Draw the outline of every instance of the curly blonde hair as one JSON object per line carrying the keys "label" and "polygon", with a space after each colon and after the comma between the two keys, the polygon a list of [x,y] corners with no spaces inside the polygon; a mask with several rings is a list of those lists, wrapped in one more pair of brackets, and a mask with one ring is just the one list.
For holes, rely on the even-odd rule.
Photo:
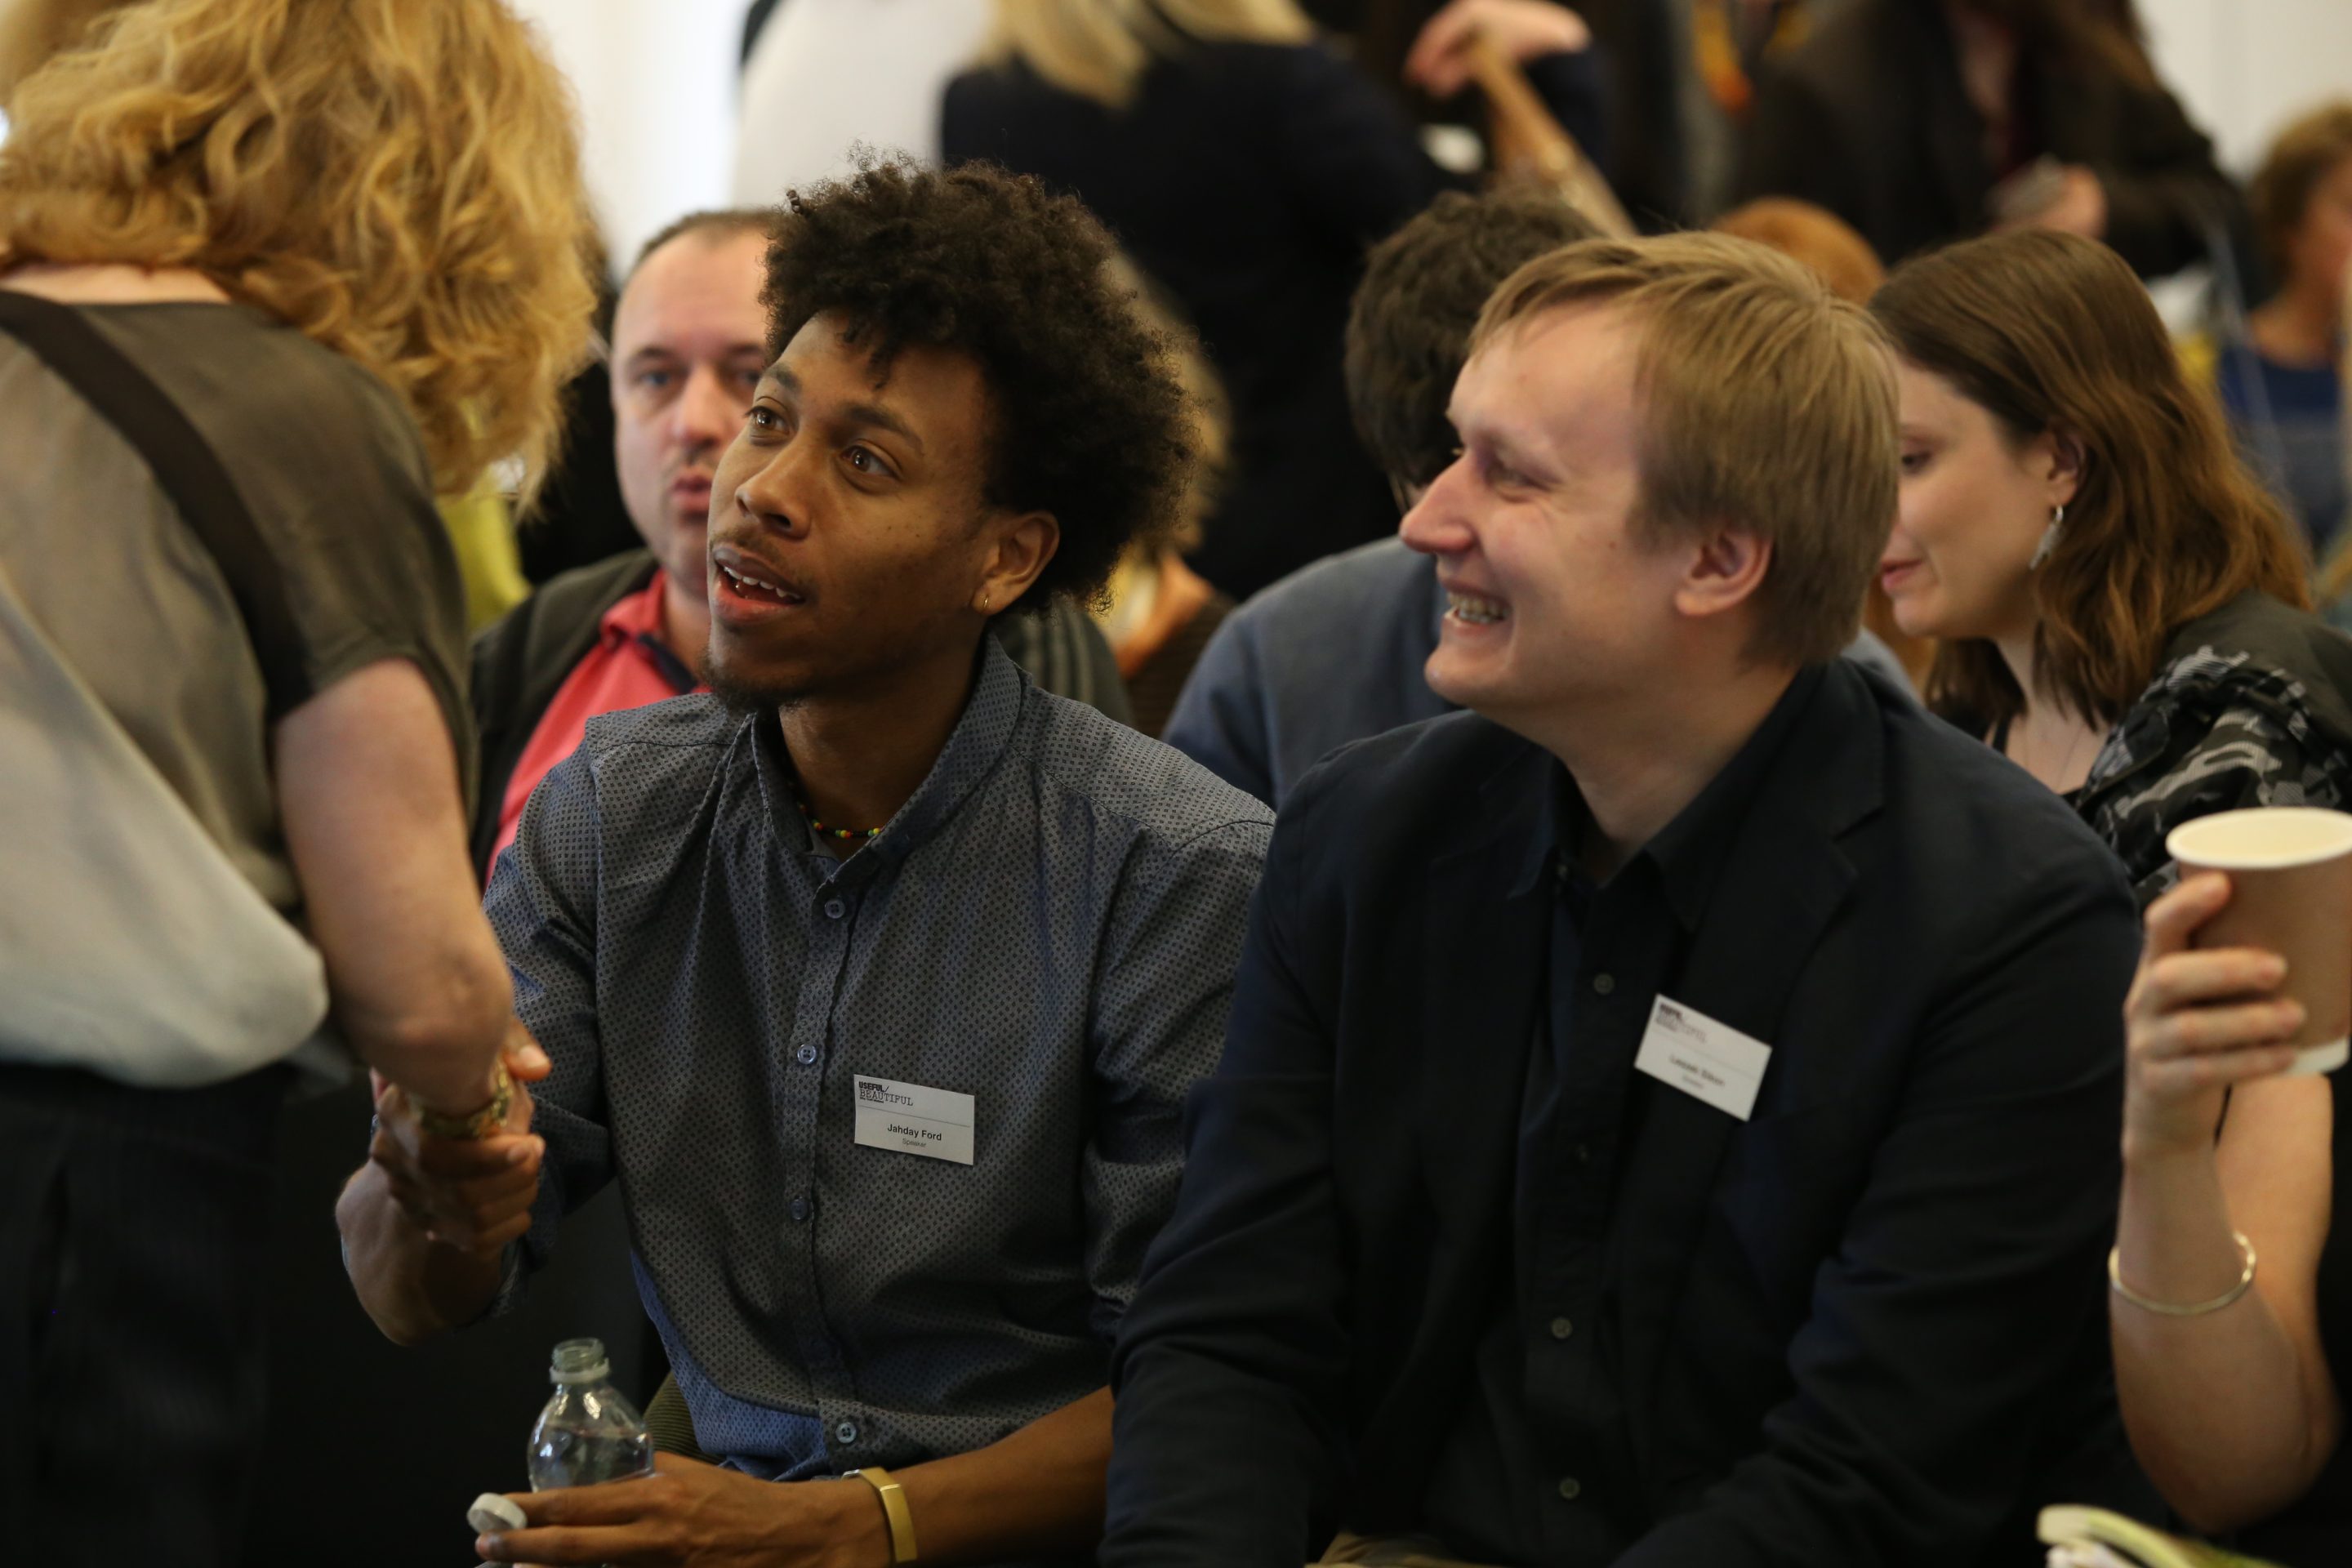
{"label": "curly blonde hair", "polygon": [[34,261],[188,268],[376,374],[397,393],[418,424],[439,489],[451,496],[470,490],[492,463],[520,457],[529,483],[552,454],[562,384],[588,353],[594,298],[586,263],[590,233],[571,90],[530,29],[499,0],[145,0],[105,14],[75,44],[27,74],[9,96],[10,135],[0,145],[0,268]]}

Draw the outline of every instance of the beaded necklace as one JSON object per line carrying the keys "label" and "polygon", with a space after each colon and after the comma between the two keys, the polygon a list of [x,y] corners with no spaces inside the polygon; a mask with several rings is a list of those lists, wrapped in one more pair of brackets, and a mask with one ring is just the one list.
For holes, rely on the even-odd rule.
{"label": "beaded necklace", "polygon": [[805,799],[795,790],[796,804],[813,833],[819,837],[831,837],[843,841],[861,837],[869,841],[878,837],[883,828],[876,827],[859,831],[844,827],[829,827],[814,816]]}

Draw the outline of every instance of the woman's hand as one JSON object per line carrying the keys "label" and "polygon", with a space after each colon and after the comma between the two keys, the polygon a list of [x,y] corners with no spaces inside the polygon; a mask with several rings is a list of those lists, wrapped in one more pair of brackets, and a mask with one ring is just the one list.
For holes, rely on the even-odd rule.
{"label": "woman's hand", "polygon": [[2095,172],[2081,164],[2060,165],[2042,194],[2025,210],[2010,214],[1995,224],[1995,229],[2035,228],[2069,233],[2094,239],[2105,238],[2109,215],[2105,188]]}
{"label": "woman's hand", "polygon": [[1442,100],[1465,88],[1473,75],[1469,49],[1473,36],[1485,35],[1507,58],[1519,64],[1547,55],[1581,51],[1591,45],[1591,30],[1577,13],[1550,0],[1453,0],[1427,22],[1409,52],[1403,70],[1407,81]]}
{"label": "woman's hand", "polygon": [[2148,907],[2143,956],[2125,1004],[2127,1046],[2125,1153],[2127,1163],[2178,1154],[2211,1153],[2228,1086],[2279,1074],[2292,1065],[2297,1053],[2291,1040],[2305,1020],[2301,1005],[2273,995],[2285,976],[2285,963],[2279,955],[2253,949],[2189,950],[2193,933],[2227,904],[2231,890],[2227,877],[2209,871],[2188,879]]}

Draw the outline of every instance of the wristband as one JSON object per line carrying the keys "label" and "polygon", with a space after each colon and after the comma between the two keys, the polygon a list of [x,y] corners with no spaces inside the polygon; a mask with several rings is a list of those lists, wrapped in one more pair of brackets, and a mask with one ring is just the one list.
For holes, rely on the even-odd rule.
{"label": "wristband", "polygon": [[873,1488],[883,1507],[890,1537],[893,1564],[908,1564],[917,1562],[918,1551],[914,1525],[903,1489],[886,1469],[875,1466],[845,1472],[845,1477],[860,1479]]}
{"label": "wristband", "polygon": [[453,1117],[433,1112],[420,1104],[415,1107],[418,1123],[426,1133],[442,1139],[477,1141],[493,1136],[502,1129],[512,1101],[514,1083],[502,1058],[493,1067],[493,1096],[485,1105],[464,1116]]}
{"label": "wristband", "polygon": [[2124,1283],[2120,1276],[2119,1247],[2111,1248],[2108,1268],[2111,1286],[2115,1293],[2131,1305],[2155,1314],[2172,1317],[2190,1317],[2209,1314],[2231,1306],[2249,1291],[2255,1280],[2257,1261],[2254,1247],[2242,1233],[2231,1232],[2243,1256],[2243,1269],[2241,1279],[2227,1291],[2205,1302],[2186,1305],[2168,1303],[2140,1295]]}

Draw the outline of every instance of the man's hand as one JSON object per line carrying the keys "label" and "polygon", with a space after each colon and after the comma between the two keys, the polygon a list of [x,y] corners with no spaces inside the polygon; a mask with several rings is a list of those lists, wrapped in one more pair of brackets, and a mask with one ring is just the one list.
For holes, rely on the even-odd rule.
{"label": "man's hand", "polygon": [[391,1194],[413,1224],[436,1242],[484,1260],[495,1260],[506,1246],[528,1230],[544,1152],[544,1141],[529,1135],[533,1106],[526,1084],[546,1078],[552,1065],[519,1022],[512,1022],[504,1057],[515,1087],[503,1132],[483,1140],[446,1140],[425,1133],[405,1092],[373,1075],[377,1124],[368,1156],[384,1173]]}
{"label": "man's hand", "polygon": [[1404,68],[1406,80],[1442,100],[1463,89],[1473,76],[1469,46],[1474,35],[1484,35],[1509,59],[1521,63],[1547,55],[1581,51],[1591,45],[1591,30],[1577,13],[1550,0],[1453,0],[1427,22],[1409,52]]}
{"label": "man's hand", "polygon": [[658,1455],[654,1476],[593,1486],[510,1495],[529,1521],[526,1528],[478,1536],[475,1549],[484,1561],[554,1565],[611,1563],[619,1568],[886,1568],[892,1557],[886,1517],[872,1488],[858,1479],[776,1484],[672,1455]]}

